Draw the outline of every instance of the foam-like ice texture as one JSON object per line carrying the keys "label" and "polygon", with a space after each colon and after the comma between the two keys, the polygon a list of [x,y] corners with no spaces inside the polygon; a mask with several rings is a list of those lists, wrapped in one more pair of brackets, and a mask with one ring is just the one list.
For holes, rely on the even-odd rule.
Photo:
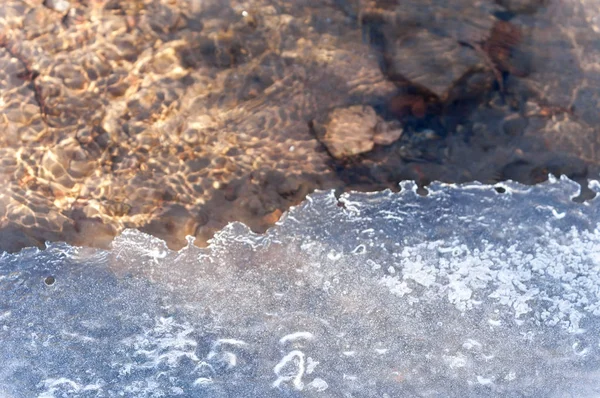
{"label": "foam-like ice texture", "polygon": [[14,255],[0,254],[0,397],[498,397],[600,397],[600,219],[598,199],[580,205],[570,200],[577,195],[577,184],[562,178],[532,188],[510,183],[500,184],[504,194],[484,185],[432,185],[426,197],[418,196],[413,183],[404,183],[400,193],[347,194],[337,200],[332,192],[315,193],[264,235],[256,235],[240,224],[231,224],[215,237],[207,250],[189,246],[178,252],[169,251],[163,242],[137,231],[125,231],[108,251],[51,244],[46,250],[28,249]]}

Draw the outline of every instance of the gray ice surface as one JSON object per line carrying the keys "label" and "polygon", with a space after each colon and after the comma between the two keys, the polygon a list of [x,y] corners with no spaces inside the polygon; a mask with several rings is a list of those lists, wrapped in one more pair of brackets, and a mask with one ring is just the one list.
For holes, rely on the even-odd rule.
{"label": "gray ice surface", "polygon": [[[0,397],[526,397],[600,397],[600,239],[598,199],[581,205],[571,200],[578,192],[576,183],[561,178],[532,188],[512,183],[498,184],[505,192],[483,185],[432,185],[426,198],[418,195],[412,182],[403,184],[401,193],[346,194],[337,200],[332,192],[316,192],[264,235],[256,235],[240,224],[231,224],[216,236],[207,250],[189,246],[178,252],[168,250],[163,242],[137,231],[125,231],[108,251],[51,244],[46,250],[28,249],[14,255],[0,254]],[[600,184],[592,181],[591,188],[599,192]]]}

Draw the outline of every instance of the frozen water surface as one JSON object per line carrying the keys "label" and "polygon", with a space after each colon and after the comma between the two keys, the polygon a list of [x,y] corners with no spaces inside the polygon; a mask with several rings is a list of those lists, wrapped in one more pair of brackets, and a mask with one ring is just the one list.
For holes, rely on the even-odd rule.
{"label": "frozen water surface", "polygon": [[331,192],[316,193],[288,214],[264,236],[254,234],[241,224],[232,224],[216,236],[207,250],[189,246],[178,252],[169,251],[163,242],[134,230],[123,233],[108,251],[54,244],[44,251],[30,249],[0,256],[0,397],[388,397],[600,397],[600,221],[598,199],[581,205],[571,201],[578,187],[566,178],[533,187],[509,183],[500,185],[504,193],[484,185],[432,185],[426,198],[416,194],[414,184],[404,183],[402,193],[347,194],[338,201]]}

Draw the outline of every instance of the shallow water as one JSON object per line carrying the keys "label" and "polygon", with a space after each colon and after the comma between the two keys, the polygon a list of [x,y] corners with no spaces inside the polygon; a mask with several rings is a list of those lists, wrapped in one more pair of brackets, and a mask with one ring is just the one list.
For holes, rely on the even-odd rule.
{"label": "shallow water", "polygon": [[0,250],[13,251],[54,241],[107,248],[114,236],[126,228],[137,228],[165,240],[171,248],[181,248],[189,234],[201,245],[230,221],[243,221],[255,231],[263,231],[315,189],[362,190],[396,189],[399,181],[411,179],[424,186],[435,179],[448,182],[516,180],[528,184],[544,181],[549,173],[564,174],[583,184],[598,175],[598,31],[599,2],[574,0],[470,2],[460,0],[423,2],[312,0],[288,2],[276,0],[229,1],[7,0],[0,7]]}
{"label": "shallow water", "polygon": [[[598,203],[573,204],[578,185],[565,179],[531,187],[510,183],[494,187],[472,184],[460,186],[433,184],[427,197],[418,196],[415,183],[405,183],[401,193],[345,194],[338,201],[332,191],[313,194],[264,235],[255,235],[239,222],[218,233],[206,250],[189,245],[179,251],[170,251],[163,241],[130,229],[115,239],[111,251],[52,244],[45,250],[30,249],[0,256],[0,393],[7,397],[297,397],[301,396],[346,397],[591,397],[600,395],[600,306],[600,240]],[[595,181],[591,188],[597,193],[600,187]]]}

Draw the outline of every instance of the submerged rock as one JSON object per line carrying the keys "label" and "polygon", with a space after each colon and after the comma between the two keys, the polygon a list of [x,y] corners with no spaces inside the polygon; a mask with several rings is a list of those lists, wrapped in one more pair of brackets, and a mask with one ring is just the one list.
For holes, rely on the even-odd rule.
{"label": "submerged rock", "polygon": [[[401,86],[408,86],[435,96],[443,102],[468,99],[492,90],[494,79],[502,89],[503,81],[501,72],[514,69],[509,54],[517,50],[522,38],[517,27],[498,18],[497,14],[505,11],[503,7],[491,1],[472,2],[459,0],[451,1],[427,0],[424,5],[420,2],[402,2],[396,6],[394,2],[375,1],[363,11],[363,20],[371,34],[372,43],[382,51],[387,75]],[[473,75],[483,75],[474,80]]]}
{"label": "submerged rock", "polygon": [[374,145],[373,138],[375,134],[375,129],[378,122],[378,118],[373,107],[359,105],[346,108],[336,109],[329,113],[326,121],[322,124],[318,122],[313,123],[314,128],[320,140],[326,147],[332,156],[339,159],[360,154],[371,150]]}
{"label": "submerged rock", "polygon": [[323,121],[315,120],[312,125],[319,141],[324,144],[331,155],[337,159],[342,159],[371,151],[375,144],[388,145],[399,139],[402,134],[402,127],[396,123],[388,123],[377,115],[373,107],[358,105],[345,108],[338,108],[331,111]]}
{"label": "submerged rock", "polygon": [[484,62],[474,49],[460,44],[455,39],[439,36],[426,30],[419,31],[399,38],[392,42],[388,50],[389,58],[388,74],[395,80],[402,80],[407,84],[415,86],[438,97],[442,101],[448,100],[453,89],[461,83],[467,75],[478,72],[485,71],[486,67]]}
{"label": "submerged rock", "polygon": [[55,11],[60,12],[64,12],[68,10],[71,6],[71,5],[68,0],[45,0],[44,3],[45,6]]}

